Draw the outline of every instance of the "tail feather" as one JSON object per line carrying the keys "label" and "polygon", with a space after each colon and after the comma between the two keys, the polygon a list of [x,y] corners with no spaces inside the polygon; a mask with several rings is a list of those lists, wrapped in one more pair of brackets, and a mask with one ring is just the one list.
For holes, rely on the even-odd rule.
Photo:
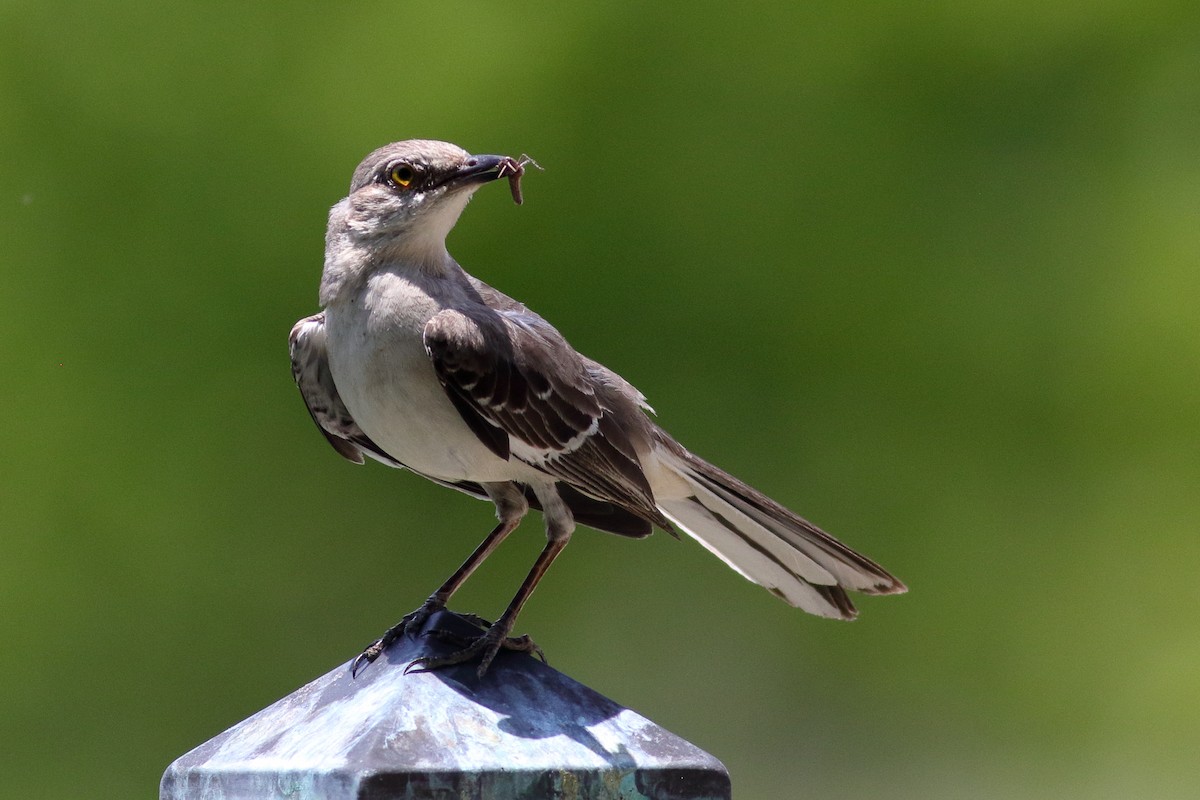
{"label": "tail feather", "polygon": [[878,565],[753,488],[669,441],[660,453],[663,463],[688,485],[689,495],[660,498],[659,507],[676,525],[748,579],[767,588],[787,603],[819,616],[852,620],[857,613],[845,589],[871,594],[892,594],[906,591],[905,585]]}
{"label": "tail feather", "polygon": [[660,509],[677,526],[747,579],[766,588],[789,604],[816,615],[830,618],[853,619],[857,612],[844,590],[837,586],[811,583],[797,576],[761,547],[757,541],[745,535],[726,520],[711,511],[696,498],[660,503]]}

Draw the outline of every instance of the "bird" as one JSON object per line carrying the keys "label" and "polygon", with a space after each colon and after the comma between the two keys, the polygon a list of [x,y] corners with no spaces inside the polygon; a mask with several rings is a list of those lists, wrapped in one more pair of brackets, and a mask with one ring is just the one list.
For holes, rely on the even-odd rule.
{"label": "bird", "polygon": [[449,142],[415,139],[388,144],[367,155],[353,173],[348,195],[330,209],[319,295],[320,312],[297,321],[288,336],[293,376],[313,420],[336,453],[359,465],[369,458],[493,503],[498,522],[469,557],[426,601],[363,650],[350,667],[355,676],[403,635],[416,635],[533,508],[542,511],[547,541],[509,605],[493,623],[474,616],[480,635],[457,640],[459,648],[447,656],[419,658],[406,668],[426,671],[475,661],[481,679],[501,649],[542,654],[529,636],[512,636],[518,613],[579,524],[626,537],[643,538],[657,530],[690,536],[737,572],[793,606],[821,617],[848,620],[858,615],[847,591],[876,595],[905,593],[907,587],[889,572],[774,500],[686,449],[656,423],[644,395],[618,374],[575,350],[555,327],[527,307],[466,272],[447,251],[446,239],[474,193],[486,183],[508,178],[515,202],[521,203],[520,181],[531,158],[472,154]]}

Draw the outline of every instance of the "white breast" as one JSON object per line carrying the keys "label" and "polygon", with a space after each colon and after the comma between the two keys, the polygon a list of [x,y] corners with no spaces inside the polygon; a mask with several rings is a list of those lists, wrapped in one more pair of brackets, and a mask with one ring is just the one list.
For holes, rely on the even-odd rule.
{"label": "white breast", "polygon": [[417,472],[445,480],[499,481],[518,479],[530,468],[500,459],[484,446],[465,424],[438,381],[423,344],[422,335],[426,322],[442,308],[415,279],[390,272],[373,275],[364,287],[330,305],[325,312],[331,373],[345,405],[364,432],[390,455]]}

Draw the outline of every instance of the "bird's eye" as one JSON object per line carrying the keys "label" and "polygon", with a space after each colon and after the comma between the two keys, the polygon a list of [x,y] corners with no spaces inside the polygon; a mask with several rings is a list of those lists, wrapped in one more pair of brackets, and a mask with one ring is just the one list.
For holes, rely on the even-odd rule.
{"label": "bird's eye", "polygon": [[413,182],[415,175],[413,168],[406,164],[401,164],[392,168],[389,174],[389,179],[396,185],[402,188],[406,188]]}

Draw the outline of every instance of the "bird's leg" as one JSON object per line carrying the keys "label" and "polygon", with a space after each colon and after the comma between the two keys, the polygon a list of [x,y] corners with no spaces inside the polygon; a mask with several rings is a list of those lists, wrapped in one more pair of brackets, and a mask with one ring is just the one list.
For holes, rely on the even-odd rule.
{"label": "bird's leg", "polygon": [[[500,618],[481,635],[468,643],[463,649],[443,657],[422,657],[413,661],[405,671],[428,671],[455,664],[459,664],[479,658],[478,676],[482,678],[492,661],[502,648],[536,654],[544,660],[544,654],[529,636],[514,637],[510,636],[519,612],[554,559],[567,544],[568,537],[549,540],[516,595]],[[443,638],[462,641],[456,637],[439,634]]]}
{"label": "bird's leg", "polygon": [[[355,677],[368,664],[373,662],[393,643],[406,633],[414,634],[419,631],[431,615],[445,608],[451,597],[480,565],[520,523],[528,508],[528,503],[520,492],[511,484],[486,484],[484,488],[496,505],[499,523],[451,577],[416,610],[406,615],[354,659],[350,673]],[[487,622],[477,617],[473,620],[483,628],[488,628]]]}
{"label": "bird's leg", "polygon": [[544,654],[529,636],[510,637],[518,614],[555,558],[567,545],[574,527],[570,511],[552,487],[545,494],[538,492],[545,514],[548,540],[514,598],[499,619],[480,636],[455,653],[442,657],[422,657],[413,661],[405,671],[427,671],[480,658],[477,674],[481,679],[500,650],[505,649],[537,654],[544,661]]}

